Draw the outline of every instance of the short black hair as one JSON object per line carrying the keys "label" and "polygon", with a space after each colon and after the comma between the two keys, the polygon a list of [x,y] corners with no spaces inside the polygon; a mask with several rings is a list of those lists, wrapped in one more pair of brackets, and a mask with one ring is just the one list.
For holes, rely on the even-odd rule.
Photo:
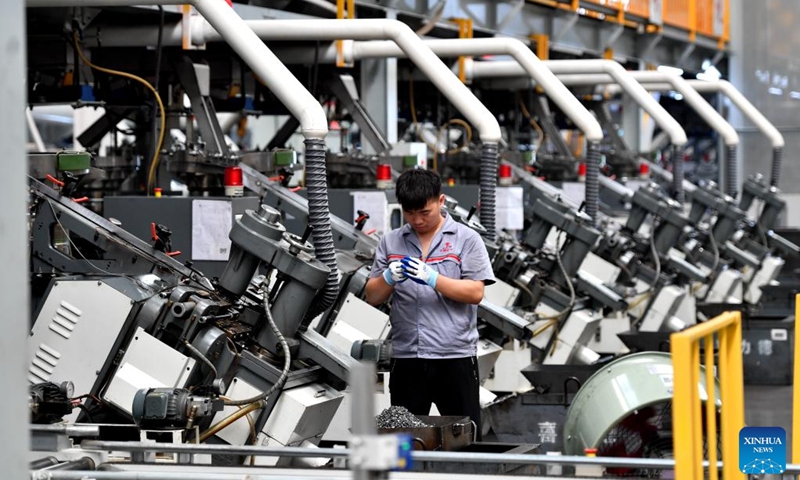
{"label": "short black hair", "polygon": [[430,200],[438,200],[441,194],[442,182],[439,174],[431,170],[413,169],[407,171],[400,175],[396,182],[396,196],[404,211],[412,211],[424,208]]}

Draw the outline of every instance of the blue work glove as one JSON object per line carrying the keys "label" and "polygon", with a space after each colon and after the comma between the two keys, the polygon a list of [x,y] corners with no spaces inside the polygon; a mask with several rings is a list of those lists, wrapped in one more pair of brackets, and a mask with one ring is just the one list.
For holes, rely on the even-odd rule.
{"label": "blue work glove", "polygon": [[404,275],[415,282],[423,285],[427,285],[435,289],[439,274],[420,259],[406,256],[402,261]]}
{"label": "blue work glove", "polygon": [[390,286],[394,286],[398,283],[404,282],[407,278],[404,273],[403,264],[399,261],[394,261],[389,264],[387,269],[383,273],[383,277],[386,283]]}

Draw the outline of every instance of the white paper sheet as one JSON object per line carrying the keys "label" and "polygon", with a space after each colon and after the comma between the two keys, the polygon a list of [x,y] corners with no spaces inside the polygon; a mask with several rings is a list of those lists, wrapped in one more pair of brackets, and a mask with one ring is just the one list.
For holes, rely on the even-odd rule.
{"label": "white paper sheet", "polygon": [[222,200],[193,200],[192,205],[192,260],[228,261],[231,248],[231,242],[228,236],[232,227],[233,216],[231,202]]}
{"label": "white paper sheet", "polygon": [[521,230],[524,225],[524,216],[523,191],[522,187],[498,187],[496,191],[496,226],[498,229],[517,230]]}
{"label": "white paper sheet", "polygon": [[383,191],[359,191],[350,193],[353,197],[353,221],[360,215],[356,212],[360,210],[367,213],[370,217],[364,225],[363,231],[368,232],[374,229],[376,234],[380,237],[389,230],[388,213],[388,201]]}

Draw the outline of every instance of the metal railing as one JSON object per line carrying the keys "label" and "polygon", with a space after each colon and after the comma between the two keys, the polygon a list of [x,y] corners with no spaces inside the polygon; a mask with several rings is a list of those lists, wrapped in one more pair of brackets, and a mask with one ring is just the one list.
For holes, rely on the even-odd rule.
{"label": "metal railing", "polygon": [[[721,50],[729,39],[730,0],[662,0],[660,6],[652,0],[527,0],[533,3],[550,6],[554,8],[578,12],[589,17],[622,24],[629,27],[646,26],[649,31],[658,31],[663,24],[689,31],[689,40],[693,42],[698,34],[718,40]],[[656,7],[661,11],[653,11]]]}
{"label": "metal railing", "polygon": [[[744,426],[744,406],[741,312],[727,312],[707,321],[670,336],[670,341],[674,375],[673,414],[674,452],[676,466],[675,475],[682,480],[704,480],[703,451],[708,450],[708,464],[715,465],[717,461],[717,407],[715,399],[714,355],[716,339],[719,361],[717,367],[719,380],[721,407],[719,416],[722,453],[722,477],[726,480],[744,480],[744,475],[738,469],[738,433]],[[706,386],[705,423],[700,396],[701,370],[701,342],[704,348],[705,382]],[[709,468],[708,480],[719,480],[719,471],[715,468]],[[704,449],[704,441],[708,447]]]}
{"label": "metal railing", "polygon": [[797,390],[800,385],[800,355],[798,352],[798,345],[800,345],[800,328],[798,328],[798,320],[800,317],[800,293],[795,298],[794,348],[793,357],[794,355],[793,389],[792,433],[792,444],[791,461],[797,463],[800,459],[800,391]]}

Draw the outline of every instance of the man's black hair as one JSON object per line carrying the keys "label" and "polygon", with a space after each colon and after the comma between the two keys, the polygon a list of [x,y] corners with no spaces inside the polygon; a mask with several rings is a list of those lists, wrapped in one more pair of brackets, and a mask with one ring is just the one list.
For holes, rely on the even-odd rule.
{"label": "man's black hair", "polygon": [[442,182],[439,174],[430,170],[415,169],[407,171],[400,175],[396,183],[396,196],[404,211],[410,211],[419,210],[425,207],[430,200],[438,200],[441,194]]}

